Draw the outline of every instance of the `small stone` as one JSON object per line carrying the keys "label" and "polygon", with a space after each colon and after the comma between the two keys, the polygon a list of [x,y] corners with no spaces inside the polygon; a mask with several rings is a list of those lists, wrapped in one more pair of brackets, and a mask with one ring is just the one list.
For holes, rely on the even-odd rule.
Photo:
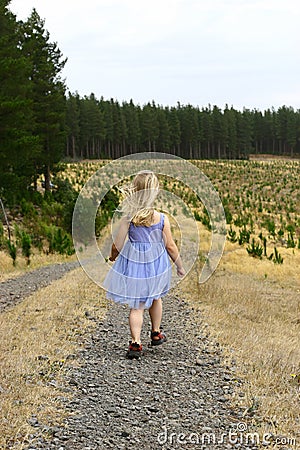
{"label": "small stone", "polygon": [[159,411],[159,408],[151,406],[151,405],[145,407],[150,411],[155,413]]}
{"label": "small stone", "polygon": [[40,355],[36,358],[40,361],[45,361],[49,360],[49,357],[45,355]]}
{"label": "small stone", "polygon": [[121,434],[122,437],[128,438],[130,435],[131,434],[125,431],[122,431]]}
{"label": "small stone", "polygon": [[219,396],[218,401],[223,403],[228,401],[228,399],[224,397],[220,397]]}
{"label": "small stone", "polygon": [[28,424],[34,427],[39,427],[40,425],[38,421],[37,417],[33,416],[31,418],[27,420]]}

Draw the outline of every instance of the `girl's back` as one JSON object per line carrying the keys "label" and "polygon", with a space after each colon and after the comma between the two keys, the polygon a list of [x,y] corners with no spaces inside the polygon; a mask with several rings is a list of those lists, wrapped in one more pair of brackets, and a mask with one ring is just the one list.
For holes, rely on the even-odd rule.
{"label": "girl's back", "polygon": [[164,225],[164,215],[155,211],[153,224],[149,226],[138,225],[138,227],[132,223],[130,223],[128,234],[129,240],[132,242],[141,242],[145,243],[152,242],[162,242],[162,232]]}

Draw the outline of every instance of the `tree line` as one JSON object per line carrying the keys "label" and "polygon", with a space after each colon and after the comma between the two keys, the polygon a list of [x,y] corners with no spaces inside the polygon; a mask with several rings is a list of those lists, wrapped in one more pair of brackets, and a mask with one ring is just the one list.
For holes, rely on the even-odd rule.
{"label": "tree line", "polygon": [[26,21],[19,21],[9,8],[10,0],[0,0],[0,196],[12,202],[23,196],[30,186],[36,188],[38,177],[43,174],[46,190],[50,190],[50,174],[56,170],[57,163],[66,157],[74,159],[89,158],[117,158],[124,155],[144,151],[156,151],[176,154],[184,158],[196,159],[207,158],[247,158],[249,153],[300,154],[300,110],[295,110],[291,107],[283,106],[276,110],[272,108],[264,111],[244,109],[240,111],[226,105],[223,109],[216,106],[197,107],[178,103],[173,107],[158,105],[153,101],[143,105],[135,104],[132,100],[121,103],[114,99],[97,99],[94,94],[82,97],[77,93],[70,93],[62,77],[62,71],[67,61],[58,47],[57,43],[53,43],[43,21],[35,9]]}
{"label": "tree line", "polygon": [[300,110],[295,110],[291,107],[282,106],[276,110],[272,108],[264,111],[244,109],[240,111],[226,105],[222,111],[217,105],[199,108],[191,105],[182,105],[178,103],[176,107],[165,107],[152,102],[142,106],[134,104],[132,100],[121,104],[115,99],[105,100],[102,96],[99,101],[94,94],[82,98],[77,94],[69,94],[67,100],[67,136],[66,156],[73,158],[114,158],[141,151],[156,151],[170,153],[189,159],[236,159],[247,158],[250,153],[286,154],[293,156],[300,151]]}

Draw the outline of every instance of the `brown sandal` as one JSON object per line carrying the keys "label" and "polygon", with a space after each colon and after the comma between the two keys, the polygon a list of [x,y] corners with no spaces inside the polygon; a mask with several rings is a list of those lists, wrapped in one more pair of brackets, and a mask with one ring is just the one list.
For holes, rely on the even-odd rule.
{"label": "brown sandal", "polygon": [[126,356],[130,359],[139,359],[143,354],[143,349],[142,344],[139,344],[135,342],[131,342],[130,340],[129,345],[129,347]]}
{"label": "brown sandal", "polygon": [[154,346],[160,345],[167,341],[167,338],[164,332],[160,331],[152,331],[151,334],[151,345]]}

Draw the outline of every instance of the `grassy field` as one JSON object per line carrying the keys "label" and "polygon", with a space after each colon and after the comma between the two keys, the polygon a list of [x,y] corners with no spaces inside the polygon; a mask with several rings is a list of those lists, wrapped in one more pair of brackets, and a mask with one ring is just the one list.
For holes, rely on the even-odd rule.
{"label": "grassy field", "polygon": [[46,265],[68,262],[76,260],[76,255],[68,256],[60,255],[56,253],[47,255],[35,249],[31,257],[31,261],[28,267],[26,260],[22,256],[18,257],[17,262],[15,267],[12,266],[12,261],[10,257],[7,252],[0,251],[0,283],[10,278],[14,278],[27,272]]}
{"label": "grassy field", "polygon": [[[227,219],[227,241],[222,259],[216,272],[203,286],[198,284],[197,277],[201,268],[196,265],[194,269],[179,286],[177,293],[191,303],[202,327],[212,340],[218,341],[223,351],[224,362],[234,368],[236,375],[245,380],[243,387],[244,395],[236,395],[234,402],[252,414],[253,427],[261,432],[271,432],[278,436],[296,437],[300,443],[299,429],[300,429],[299,400],[300,399],[300,350],[299,350],[299,327],[300,327],[300,191],[299,192],[300,161],[264,160],[263,161],[197,161],[195,163],[210,179],[218,191],[225,209]],[[102,300],[99,302],[99,289],[79,271],[67,275],[44,290],[37,293],[1,316],[1,376],[0,384],[4,396],[4,419],[1,424],[2,443],[10,437],[25,436],[31,427],[25,422],[30,415],[38,413],[46,421],[58,421],[65,413],[59,410],[58,394],[46,383],[48,375],[40,375],[40,372],[49,374],[50,379],[58,380],[65,366],[64,362],[68,355],[76,352],[78,338],[94,324],[86,319],[84,312],[87,309],[98,318],[105,313],[106,303]],[[202,255],[208,254],[211,234],[205,225],[204,209],[196,201],[192,193],[178,183],[175,192],[197,213]],[[66,164],[60,176],[68,178],[78,192],[90,176],[104,164],[104,161]],[[1,281],[11,276],[15,276],[28,269],[21,259],[14,269],[8,257],[1,254]],[[32,268],[50,262],[64,261],[66,257],[48,257],[37,254],[32,258]],[[66,302],[60,302],[62,289],[67,292]],[[51,301],[43,306],[42,298],[46,294]],[[82,304],[75,300],[75,314],[71,314],[74,307],[74,299],[82,298]],[[59,353],[60,341],[66,345]],[[172,189],[171,181],[166,184],[166,188]],[[48,356],[45,360],[37,358],[42,355]],[[256,248],[257,254],[250,251]]]}

